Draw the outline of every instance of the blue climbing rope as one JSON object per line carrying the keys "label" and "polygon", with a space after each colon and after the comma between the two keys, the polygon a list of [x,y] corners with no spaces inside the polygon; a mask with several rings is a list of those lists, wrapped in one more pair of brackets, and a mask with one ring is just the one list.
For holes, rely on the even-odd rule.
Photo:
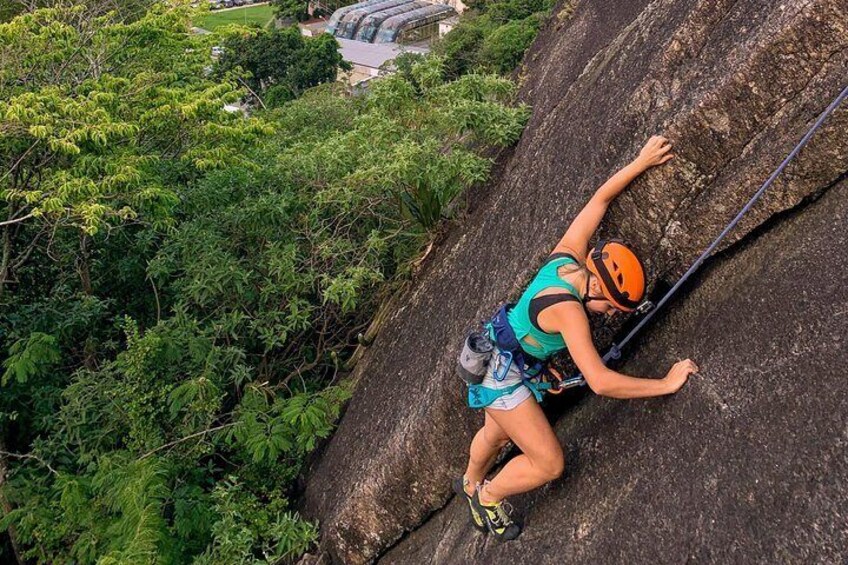
{"label": "blue climbing rope", "polygon": [[[753,206],[774,181],[797,155],[827,118],[840,104],[848,95],[848,85],[842,91],[826,109],[784,160],[773,172],[747,203],[711,244],[698,258],[675,284],[625,337],[618,344],[614,343],[602,358],[604,363],[620,358],[622,348],[628,343],[643,329],[659,310],[665,304],[712,253],[731,230],[738,224],[741,219]],[[586,381],[580,373],[562,381],[557,388],[566,388],[585,385]]]}

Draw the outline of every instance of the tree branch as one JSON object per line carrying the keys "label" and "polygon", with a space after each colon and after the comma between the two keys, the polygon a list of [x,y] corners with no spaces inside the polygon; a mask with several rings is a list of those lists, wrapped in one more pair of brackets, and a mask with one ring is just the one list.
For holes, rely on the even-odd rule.
{"label": "tree branch", "polygon": [[237,76],[237,80],[244,85],[245,88],[257,99],[264,110],[268,110],[265,104],[259,95],[252,89],[248,85],[244,80]]}
{"label": "tree branch", "polygon": [[4,221],[0,221],[0,226],[4,226],[21,222],[27,220],[35,215],[34,211],[24,216],[14,219]]}
{"label": "tree branch", "polygon": [[[24,562],[21,556],[21,552],[17,540],[17,533],[14,525],[10,524],[7,529],[7,534],[11,544],[16,564],[23,564]],[[5,484],[8,468],[8,459],[0,454],[0,487],[3,487]],[[5,490],[0,488],[0,509],[7,514],[13,511],[14,508],[5,495]],[[5,448],[5,444],[0,436],[0,452]]]}
{"label": "tree branch", "polygon": [[31,459],[35,460],[39,462],[43,465],[54,475],[58,476],[58,472],[48,463],[40,457],[30,453],[26,454],[21,454],[4,451],[0,449],[0,455],[22,459]]}
{"label": "tree branch", "polygon": [[20,164],[39,143],[41,140],[36,138],[36,141],[31,145],[2,177],[0,177],[0,181],[4,181],[7,176],[15,171]]}
{"label": "tree branch", "polygon": [[319,334],[318,343],[316,349],[316,354],[313,361],[302,365],[291,372],[281,380],[275,384],[275,388],[279,388],[286,385],[293,377],[298,376],[302,378],[301,373],[312,369],[317,366],[323,357],[324,349],[324,341],[329,320],[329,316],[325,316],[321,330]]}
{"label": "tree branch", "polygon": [[156,305],[156,318],[158,324],[161,320],[161,309],[160,300],[157,288],[153,279],[153,278],[148,275],[147,277],[152,287],[155,299]]}
{"label": "tree branch", "polygon": [[166,449],[168,449],[188,440],[230,427],[234,426],[238,422],[232,422],[203,430],[165,444],[147,452],[140,457],[140,460],[144,459],[157,452]]}

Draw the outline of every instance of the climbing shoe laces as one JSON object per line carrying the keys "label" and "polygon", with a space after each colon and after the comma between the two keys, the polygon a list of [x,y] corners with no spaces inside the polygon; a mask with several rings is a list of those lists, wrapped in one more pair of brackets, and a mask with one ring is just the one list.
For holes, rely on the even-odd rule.
{"label": "climbing shoe laces", "polygon": [[493,506],[497,516],[498,525],[507,526],[512,523],[510,515],[513,511],[513,507],[506,501],[502,501]]}
{"label": "climbing shoe laces", "polygon": [[495,536],[499,541],[508,541],[517,538],[521,532],[521,526],[512,520],[510,516],[513,508],[509,503],[503,500],[497,503],[490,505],[483,504],[479,497],[482,487],[479,486],[473,497],[472,502],[479,512],[485,519],[489,532]]}

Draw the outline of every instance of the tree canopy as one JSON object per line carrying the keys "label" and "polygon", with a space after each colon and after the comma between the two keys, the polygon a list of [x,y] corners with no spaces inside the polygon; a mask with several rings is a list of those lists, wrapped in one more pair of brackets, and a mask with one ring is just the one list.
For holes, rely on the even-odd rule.
{"label": "tree canopy", "polygon": [[342,60],[336,40],[330,34],[321,34],[315,38],[306,38],[295,25],[269,31],[258,29],[235,33],[226,38],[218,64],[218,71],[222,77],[234,76],[252,91],[266,107],[276,107],[301,95],[305,89],[324,83],[335,81],[339,68],[350,70],[350,64]]}
{"label": "tree canopy", "polygon": [[[290,507],[306,455],[330,432],[353,385],[346,376],[361,334],[387,296],[414,273],[415,261],[467,186],[486,180],[491,163],[480,150],[515,143],[529,114],[527,107],[513,105],[514,84],[494,75],[470,74],[449,81],[442,57],[408,59],[397,74],[375,80],[367,94],[355,97],[332,79],[336,42],[330,35],[301,45],[289,32],[228,31],[226,36],[191,34],[192,7],[182,3],[157,3],[138,17],[62,2],[23,13],[0,26],[0,236],[3,248],[0,288],[0,353],[3,393],[0,397],[0,464],[9,470],[0,491],[5,528],[19,558],[44,563],[273,563],[306,551],[317,532]],[[249,70],[239,64],[216,70],[210,48],[228,37],[284,39],[297,47]],[[274,109],[230,112],[224,107],[252,96],[243,82],[260,87],[269,98],[274,87],[285,89]]]}
{"label": "tree canopy", "polygon": [[454,78],[469,72],[482,72],[506,75],[516,68],[535,37],[542,22],[549,14],[555,2],[551,0],[470,0],[466,3],[468,10],[461,15],[459,23],[434,45],[434,52],[445,58],[445,66],[448,77]]}
{"label": "tree canopy", "polygon": [[269,0],[274,7],[279,18],[286,20],[303,21],[307,20],[309,16],[308,9],[308,0]]}

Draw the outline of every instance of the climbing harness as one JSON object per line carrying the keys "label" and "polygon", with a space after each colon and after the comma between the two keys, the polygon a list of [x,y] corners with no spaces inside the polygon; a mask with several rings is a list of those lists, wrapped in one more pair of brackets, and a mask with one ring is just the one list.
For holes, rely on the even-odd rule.
{"label": "climbing harness", "polygon": [[[842,91],[826,109],[794,148],[768,178],[758,190],[711,244],[698,258],[675,284],[622,340],[618,344],[614,343],[602,358],[604,364],[620,358],[622,348],[634,338],[647,324],[660,309],[678,290],[712,253],[726,236],[738,223],[741,219],[753,206],[774,181],[803,148],[827,118],[840,104],[848,95],[848,85]],[[575,376],[556,382],[555,387],[562,389],[585,385],[586,381],[579,372]]]}
{"label": "climbing harness", "polygon": [[[491,320],[483,323],[483,331],[473,333],[467,338],[459,359],[458,374],[469,385],[468,398],[469,405],[476,408],[487,406],[500,397],[508,395],[522,386],[526,386],[540,403],[544,392],[554,391],[553,382],[562,376],[547,366],[546,359],[566,347],[562,335],[545,333],[538,325],[539,302],[546,304],[542,309],[554,303],[569,301],[582,302],[580,294],[572,284],[561,279],[557,273],[559,268],[568,265],[578,265],[578,261],[569,253],[553,253],[530,283],[517,304],[507,304],[499,308]],[[495,383],[502,383],[510,374],[511,370],[521,376],[516,386],[495,386],[488,388],[481,385],[489,369]],[[560,288],[563,292],[537,297],[540,291],[553,287]],[[528,346],[520,342],[527,336],[532,337],[536,344]]]}
{"label": "climbing harness", "polygon": [[510,387],[499,389],[484,388],[481,383],[468,385],[468,405],[473,408],[481,408],[489,405],[497,399],[512,393],[522,386],[527,385],[540,402],[543,393],[534,386],[531,379],[541,371],[543,363],[522,351],[518,339],[507,318],[508,312],[515,305],[511,304],[504,304],[496,313],[491,320],[484,325],[485,335],[497,348],[498,362],[493,371],[493,378],[499,382],[506,378],[513,364],[517,367],[521,375],[521,381]]}

